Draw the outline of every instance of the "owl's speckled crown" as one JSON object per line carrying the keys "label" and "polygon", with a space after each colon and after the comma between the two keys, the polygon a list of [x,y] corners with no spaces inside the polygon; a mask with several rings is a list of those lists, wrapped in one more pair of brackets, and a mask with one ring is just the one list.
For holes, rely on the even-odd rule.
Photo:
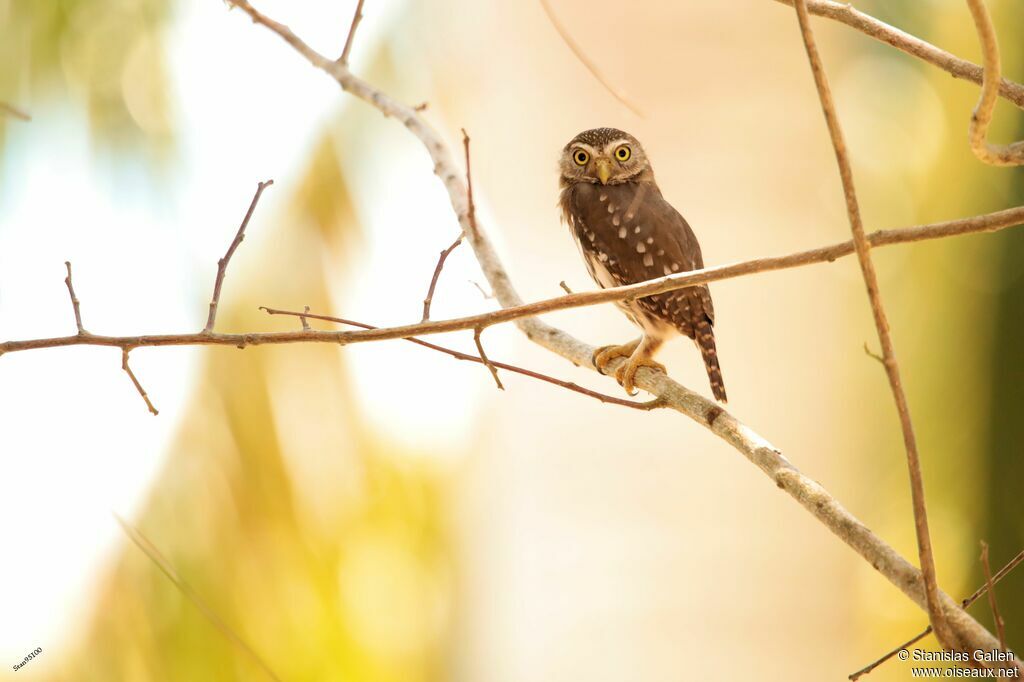
{"label": "owl's speckled crown", "polygon": [[633,136],[621,130],[613,128],[603,127],[583,131],[576,136],[566,145],[566,149],[577,143],[583,143],[589,145],[595,149],[599,149],[614,141],[625,139],[634,140]]}

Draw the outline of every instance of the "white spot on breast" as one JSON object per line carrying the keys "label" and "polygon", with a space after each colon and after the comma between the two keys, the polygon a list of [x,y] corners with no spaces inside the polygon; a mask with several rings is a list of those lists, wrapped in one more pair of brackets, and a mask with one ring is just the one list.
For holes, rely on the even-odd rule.
{"label": "white spot on breast", "polygon": [[653,244],[654,240],[653,237],[648,237],[646,240],[647,244]]}
{"label": "white spot on breast", "polygon": [[639,234],[641,230],[641,226],[637,225],[634,229],[634,233]]}
{"label": "white spot on breast", "polygon": [[673,263],[671,267],[672,267],[672,271],[675,272],[679,270],[680,268],[679,264],[677,263]]}
{"label": "white spot on breast", "polygon": [[614,226],[619,226],[620,224],[620,220],[619,213],[618,215],[617,213],[613,215],[612,222]]}
{"label": "white spot on breast", "polygon": [[618,232],[618,237],[621,239],[625,239],[627,235],[627,231],[625,227],[621,227]]}
{"label": "white spot on breast", "polygon": [[654,263],[652,255],[649,253],[644,256],[643,261],[644,265],[648,267],[652,267]]}
{"label": "white spot on breast", "polygon": [[664,265],[663,268],[663,272],[666,276],[671,274],[672,272],[668,265]]}
{"label": "white spot on breast", "polygon": [[646,248],[644,244],[643,243],[639,243],[636,245],[636,249],[637,253],[644,253],[646,252]]}
{"label": "white spot on breast", "polygon": [[609,204],[607,209],[608,213],[614,213],[615,209],[614,205],[609,203]]}
{"label": "white spot on breast", "polygon": [[599,196],[599,201],[603,202],[607,200],[607,195],[603,193],[602,192]]}

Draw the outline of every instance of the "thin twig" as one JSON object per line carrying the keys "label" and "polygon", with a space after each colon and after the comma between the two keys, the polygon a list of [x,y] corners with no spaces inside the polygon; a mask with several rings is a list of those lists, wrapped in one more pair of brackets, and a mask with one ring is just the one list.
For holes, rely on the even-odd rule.
{"label": "thin twig", "polygon": [[[603,403],[619,405],[644,411],[648,411],[666,406],[663,400],[657,399],[644,402],[631,401],[590,390],[572,382],[568,382],[518,366],[491,360],[492,365],[497,368],[543,381],[598,400]],[[307,307],[304,313],[260,307],[270,315],[288,315],[334,322],[369,330],[377,329],[378,327],[347,319],[310,313]],[[405,340],[420,346],[444,353],[457,359],[481,364],[485,361],[481,357],[461,352],[416,338],[410,337]]]}
{"label": "thin twig", "polygon": [[845,197],[847,211],[854,243],[871,306],[884,360],[884,364],[900,419],[910,478],[913,508],[921,569],[924,582],[929,618],[941,644],[947,648],[953,648],[959,644],[947,622],[940,603],[934,558],[929,531],[923,482],[915,435],[907,401],[903,388],[889,325],[879,290],[878,280],[870,253],[870,244],[865,235],[845,141],[822,61],[817,49],[810,23],[806,0],[796,0],[795,6],[801,33],[836,157]]}
{"label": "thin twig", "polygon": [[[782,256],[761,258],[697,270],[620,287],[580,292],[525,304],[513,305],[481,314],[403,326],[362,331],[333,331],[255,332],[234,334],[208,333],[120,336],[107,336],[95,334],[0,342],[0,354],[45,348],[85,345],[121,347],[139,347],[201,345],[243,346],[313,342],[349,344],[467,330],[525,319],[552,312],[642,297],[726,279],[834,261],[855,251],[851,240]],[[1024,224],[1024,206],[988,214],[944,222],[898,229],[877,231],[866,236],[874,249],[879,247],[981,232],[993,232]],[[483,291],[479,284],[474,282],[487,299],[495,295]]]}
{"label": "thin twig", "polygon": [[617,88],[605,77],[597,66],[587,55],[579,44],[575,41],[566,28],[557,17],[550,5],[548,0],[539,0],[549,20],[562,39],[577,58],[610,94],[622,104],[639,117],[644,117],[643,113],[622,90]]}
{"label": "thin twig", "polygon": [[343,65],[348,65],[349,56],[353,43],[357,28],[363,17],[362,12],[364,0],[358,0],[355,11],[341,56],[337,61]]}
{"label": "thin twig", "polygon": [[127,536],[157,567],[222,635],[245,655],[271,679],[280,682],[279,678],[256,652],[220,617],[177,572],[170,563],[148,539],[140,531],[129,524],[115,512],[115,518]]}
{"label": "thin twig", "polygon": [[987,164],[999,166],[1015,166],[1024,164],[1024,140],[1006,145],[996,145],[987,141],[987,132],[993,118],[995,106],[999,98],[1001,65],[1000,51],[994,25],[984,0],[967,0],[983,52],[983,77],[980,97],[970,119],[969,132],[970,147],[977,158]]}
{"label": "thin twig", "polygon": [[866,355],[882,364],[884,368],[885,364],[885,359],[880,355],[872,351],[869,347],[867,341],[864,344],[864,351]]}
{"label": "thin twig", "polygon": [[[1015,568],[1024,561],[1024,551],[1021,551],[988,581],[961,602],[961,607],[965,609],[971,605],[987,592],[990,586],[989,581],[993,587]],[[848,676],[854,682],[862,676],[871,672],[876,668],[898,654],[901,651],[907,649],[931,633],[933,628],[929,625],[921,633],[901,644],[870,664]]]}
{"label": "thin twig", "polygon": [[[957,57],[931,44],[855,9],[850,3],[829,0],[808,0],[808,8],[811,13],[842,23],[874,39],[889,45],[949,73],[955,78],[981,84],[983,80],[983,68],[977,64]],[[1003,78],[1000,82],[999,94],[1020,108],[1024,108],[1024,85]],[[775,0],[782,4],[793,6],[795,0]]]}
{"label": "thin twig", "polygon": [[494,298],[493,294],[486,291],[480,283],[475,280],[467,280],[477,288],[484,300],[490,300]]}
{"label": "thin twig", "polygon": [[31,121],[31,116],[22,110],[6,102],[0,101],[0,111],[10,116],[21,120],[27,122]]}
{"label": "thin twig", "polygon": [[77,330],[80,336],[89,335],[83,326],[80,308],[80,302],[76,295],[73,285],[72,278],[72,267],[70,261],[65,261],[67,275],[65,279],[65,283],[68,290],[73,309]]}
{"label": "thin twig", "polygon": [[223,283],[226,273],[227,267],[232,256],[244,238],[245,230],[254,212],[260,198],[264,190],[273,184],[273,179],[259,183],[249,207],[237,232],[224,257],[218,261],[218,267],[213,294],[209,308],[208,319],[202,333],[208,334],[212,333],[216,317]]}
{"label": "thin twig", "polygon": [[423,311],[421,321],[424,322],[428,321],[430,317],[430,309],[438,280],[447,258],[463,241],[464,236],[461,232],[454,242],[448,247],[441,251],[431,279],[426,297],[423,302]]}
{"label": "thin twig", "polygon": [[489,370],[495,382],[498,389],[504,390],[504,387],[500,379],[495,365],[488,359],[481,341],[481,335],[484,327],[478,327],[474,329],[474,341],[478,351],[481,361]]}
{"label": "thin twig", "polygon": [[573,293],[569,287],[564,280],[563,280],[559,282],[559,286],[569,295],[572,295]]}
{"label": "thin twig", "polygon": [[989,603],[1000,644],[1000,648],[1003,652],[1007,650],[1005,630],[1005,624],[998,608],[989,558],[989,546],[985,541],[981,541],[981,552],[980,557],[986,581],[985,585]]}
{"label": "thin twig", "polygon": [[159,413],[151,401],[143,387],[130,367],[129,362],[129,357],[130,349],[126,347],[122,349],[122,368],[127,374],[138,392],[144,401],[151,414],[157,416]]}

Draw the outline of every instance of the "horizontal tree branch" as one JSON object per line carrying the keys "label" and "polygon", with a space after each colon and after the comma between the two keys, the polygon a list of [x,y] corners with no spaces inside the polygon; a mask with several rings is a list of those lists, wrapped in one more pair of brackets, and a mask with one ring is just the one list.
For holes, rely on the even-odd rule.
{"label": "horizontal tree branch", "polygon": [[[552,312],[656,294],[715,281],[833,261],[854,253],[854,243],[850,240],[787,255],[755,259],[688,272],[621,287],[576,293],[525,304],[511,304],[499,310],[464,317],[362,331],[322,331],[258,332],[229,334],[212,332],[122,336],[109,336],[85,332],[72,336],[0,342],[0,354],[45,348],[84,345],[118,347],[138,347],[200,345],[244,346],[311,342],[349,344],[468,330],[522,319]],[[911,227],[873,232],[866,236],[873,248],[980,232],[992,232],[1024,224],[1024,206],[979,216]],[[589,359],[584,365],[592,366]]]}
{"label": "horizontal tree branch", "polygon": [[[667,406],[706,426],[762,470],[766,475],[839,538],[859,554],[922,609],[927,608],[921,573],[848,511],[820,485],[800,472],[765,439],[719,406],[679,384],[660,372],[641,367],[636,376],[636,384],[665,402]],[[345,67],[328,60],[307,45],[285,26],[261,14],[246,0],[227,0],[231,4],[243,10],[254,21],[273,31],[315,66],[325,71],[336,80],[342,89],[364,100],[386,116],[395,117],[421,141],[434,164],[434,171],[444,184],[453,210],[499,303],[506,308],[521,306],[522,302],[489,239],[470,216],[466,185],[460,181],[458,170],[451,153],[439,134],[412,108],[399,102],[355,76]],[[595,348],[535,318],[517,318],[517,325],[531,340],[578,365],[593,368],[591,358]],[[965,644],[985,650],[998,647],[996,639],[945,593],[939,592],[939,599],[950,627]],[[613,371],[625,361],[617,359],[606,368]]]}
{"label": "horizontal tree branch", "polygon": [[[808,0],[808,10],[813,14],[835,20],[949,73],[955,78],[967,80],[980,85],[983,80],[983,68],[979,65],[958,57],[914,36],[855,9],[852,5],[831,0]],[[999,95],[1018,106],[1024,109],[1024,85],[1005,79],[1000,79]],[[795,0],[774,0],[782,4],[793,6]]]}

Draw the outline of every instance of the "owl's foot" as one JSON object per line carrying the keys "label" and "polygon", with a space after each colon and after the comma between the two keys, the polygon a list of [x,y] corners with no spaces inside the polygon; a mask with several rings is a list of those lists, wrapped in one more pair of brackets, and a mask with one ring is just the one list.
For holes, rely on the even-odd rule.
{"label": "owl's foot", "polygon": [[617,346],[606,346],[598,349],[593,356],[593,363],[600,373],[605,374],[606,366],[616,358],[624,357],[628,360],[615,371],[615,378],[629,395],[636,395],[636,390],[634,381],[636,372],[642,367],[648,367],[658,371],[665,372],[665,367],[652,359],[652,353],[656,347],[655,343],[640,338],[632,342]]}
{"label": "owl's foot", "polygon": [[628,358],[632,356],[641,342],[641,338],[621,345],[611,345],[598,348],[592,355],[592,362],[599,373],[606,374],[605,370],[607,365],[613,360],[620,357]]}

